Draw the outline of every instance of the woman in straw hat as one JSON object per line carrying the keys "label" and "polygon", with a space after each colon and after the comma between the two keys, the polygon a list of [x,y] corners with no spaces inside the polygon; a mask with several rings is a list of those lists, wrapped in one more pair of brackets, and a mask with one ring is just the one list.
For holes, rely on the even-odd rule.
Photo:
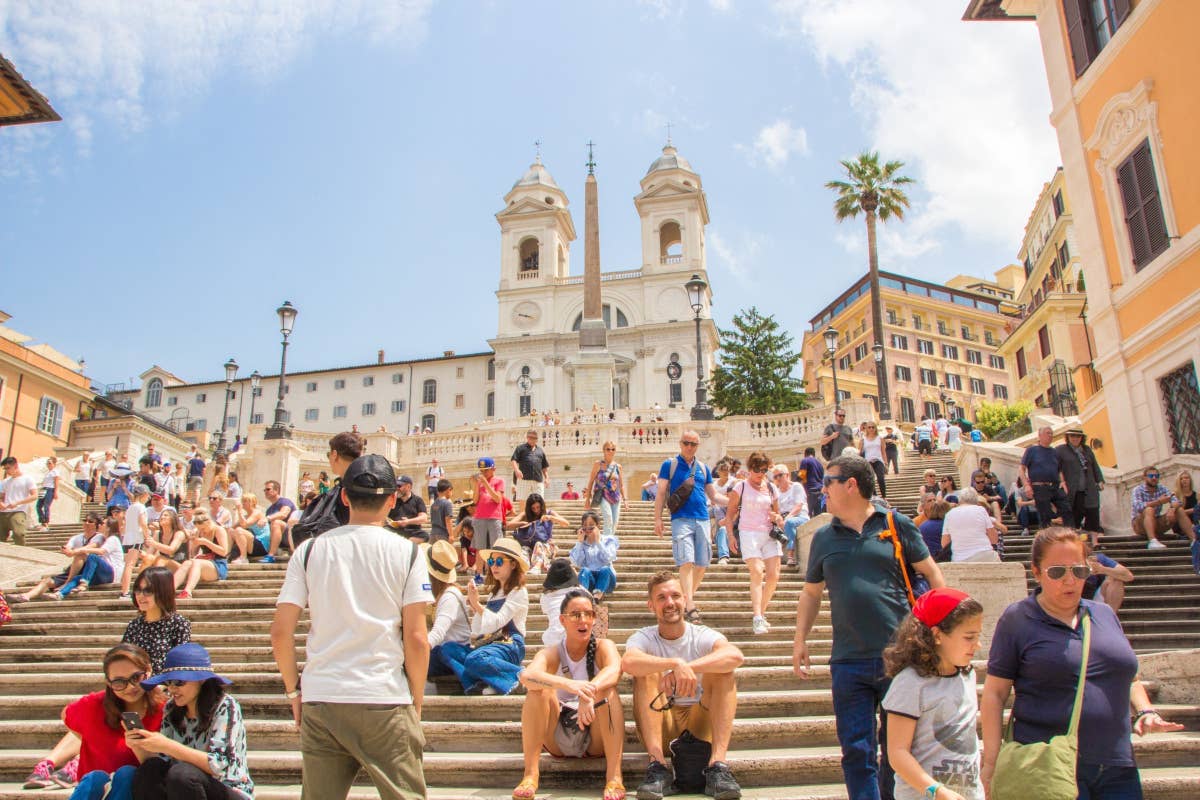
{"label": "woman in straw hat", "polygon": [[525,650],[524,640],[529,601],[525,584],[528,565],[523,549],[514,538],[504,537],[497,541],[492,548],[479,551],[478,557],[488,567],[484,589],[491,593],[486,605],[480,599],[478,586],[468,582],[467,602],[472,611],[471,628],[471,650],[456,673],[468,694],[509,694],[517,685]]}
{"label": "woman in straw hat", "polygon": [[432,591],[436,603],[433,622],[428,635],[430,650],[428,677],[458,674],[470,649],[471,628],[467,612],[467,601],[457,585],[456,567],[458,556],[456,549],[447,541],[439,541],[424,547]]}

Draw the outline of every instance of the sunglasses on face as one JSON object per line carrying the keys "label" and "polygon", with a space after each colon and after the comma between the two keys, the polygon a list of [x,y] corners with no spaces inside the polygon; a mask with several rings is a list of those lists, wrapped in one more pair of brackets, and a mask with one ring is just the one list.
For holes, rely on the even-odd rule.
{"label": "sunglasses on face", "polygon": [[486,564],[490,567],[497,567],[503,565],[505,561],[504,557],[491,557],[486,560]]}
{"label": "sunglasses on face", "polygon": [[596,615],[594,611],[575,611],[564,614],[567,618],[577,622],[594,619]]}
{"label": "sunglasses on face", "polygon": [[145,672],[137,672],[126,678],[116,678],[107,681],[108,685],[116,691],[122,691],[126,689],[132,684],[138,684],[149,675]]}
{"label": "sunglasses on face", "polygon": [[155,591],[151,588],[143,585],[144,586],[138,587],[133,590],[135,594],[146,596],[153,596]]}
{"label": "sunglasses on face", "polygon": [[581,528],[582,532],[588,533],[596,531],[598,528],[594,525],[590,526],[586,526]]}
{"label": "sunglasses on face", "polygon": [[681,441],[681,446],[696,447],[700,446],[698,441],[688,441]]}
{"label": "sunglasses on face", "polygon": [[1051,580],[1061,580],[1066,576],[1068,569],[1074,577],[1079,580],[1084,580],[1090,575],[1091,571],[1087,565],[1083,564],[1068,566],[1057,565],[1046,568],[1045,573]]}
{"label": "sunglasses on face", "polygon": [[183,680],[177,679],[169,679],[162,682],[164,686],[175,688],[178,688],[183,686],[188,682]]}
{"label": "sunglasses on face", "polygon": [[1157,473],[1148,473],[1145,477],[1148,479],[1152,479],[1156,480],[1161,476]]}
{"label": "sunglasses on face", "polygon": [[835,475],[825,474],[822,479],[822,485],[827,488],[835,482],[843,483],[849,480],[850,476]]}

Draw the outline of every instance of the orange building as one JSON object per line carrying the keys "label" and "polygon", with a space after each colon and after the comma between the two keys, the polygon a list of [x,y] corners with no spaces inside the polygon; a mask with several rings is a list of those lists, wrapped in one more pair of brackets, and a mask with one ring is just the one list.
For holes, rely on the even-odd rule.
{"label": "orange building", "polygon": [[1164,460],[1177,453],[1200,453],[1200,393],[1195,366],[1200,359],[1200,190],[1200,151],[1194,140],[1200,125],[1200,94],[1194,83],[1200,71],[1200,52],[1190,40],[1200,26],[1200,3],[1193,0],[970,0],[965,20],[1026,19],[1035,21],[1042,46],[1052,104],[1051,117],[1061,151],[1066,191],[1072,199],[1077,252],[1086,288],[1089,323],[1095,344],[1094,379],[1077,368],[1075,378],[1080,416],[1101,462],[1129,470]]}

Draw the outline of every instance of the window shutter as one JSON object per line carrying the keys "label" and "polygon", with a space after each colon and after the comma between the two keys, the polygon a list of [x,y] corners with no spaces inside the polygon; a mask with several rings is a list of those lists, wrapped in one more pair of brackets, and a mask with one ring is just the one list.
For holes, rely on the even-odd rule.
{"label": "window shutter", "polygon": [[1132,4],[1131,0],[1112,0],[1112,7],[1114,18],[1114,30],[1119,28],[1130,15],[1132,8]]}
{"label": "window shutter", "polygon": [[1146,140],[1116,169],[1131,246],[1133,265],[1139,270],[1148,264],[1159,254],[1166,250],[1169,244],[1151,150]]}
{"label": "window shutter", "polygon": [[1063,0],[1063,7],[1067,31],[1067,35],[1071,50],[1076,78],[1084,72],[1096,55],[1088,27],[1090,20],[1090,12],[1086,5],[1087,0]]}

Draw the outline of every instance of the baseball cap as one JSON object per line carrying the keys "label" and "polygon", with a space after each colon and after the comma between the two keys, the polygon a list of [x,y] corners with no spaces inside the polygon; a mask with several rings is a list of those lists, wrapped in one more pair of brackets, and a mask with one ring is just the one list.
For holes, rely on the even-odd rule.
{"label": "baseball cap", "polygon": [[414,483],[411,477],[407,475],[401,475],[396,478],[396,485],[406,484],[411,485]]}
{"label": "baseball cap", "polygon": [[477,469],[490,469],[495,468],[495,462],[493,458],[484,456],[478,459],[477,464]]}
{"label": "baseball cap", "polygon": [[394,472],[390,464],[383,456],[376,454],[368,454],[354,460],[344,474],[341,485],[350,496],[366,496],[392,494],[395,490],[396,480]]}

